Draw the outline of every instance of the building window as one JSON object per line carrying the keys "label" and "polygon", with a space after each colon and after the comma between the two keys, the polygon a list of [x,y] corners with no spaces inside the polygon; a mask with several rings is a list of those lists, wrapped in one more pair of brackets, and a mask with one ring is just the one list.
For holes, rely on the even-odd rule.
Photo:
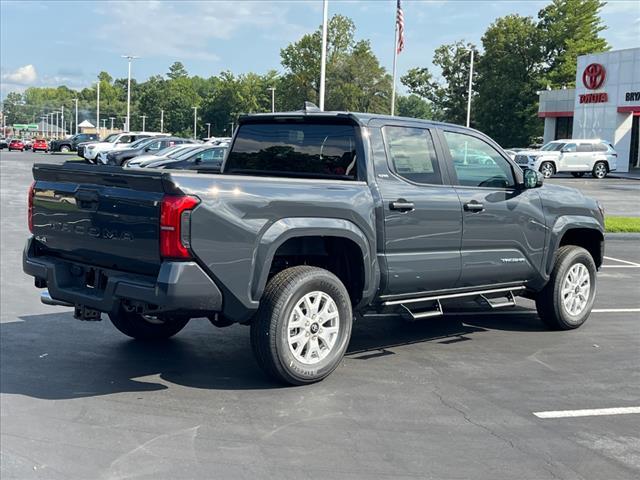
{"label": "building window", "polygon": [[554,140],[563,139],[568,139],[572,138],[573,124],[573,117],[557,117],[555,129]]}

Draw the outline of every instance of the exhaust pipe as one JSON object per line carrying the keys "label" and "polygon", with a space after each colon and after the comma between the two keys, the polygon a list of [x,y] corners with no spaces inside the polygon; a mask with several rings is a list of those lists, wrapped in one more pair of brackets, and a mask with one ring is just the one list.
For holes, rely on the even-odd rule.
{"label": "exhaust pipe", "polygon": [[74,305],[68,302],[63,301],[54,299],[49,294],[48,290],[46,290],[41,293],[40,299],[43,304],[53,306],[74,307]]}

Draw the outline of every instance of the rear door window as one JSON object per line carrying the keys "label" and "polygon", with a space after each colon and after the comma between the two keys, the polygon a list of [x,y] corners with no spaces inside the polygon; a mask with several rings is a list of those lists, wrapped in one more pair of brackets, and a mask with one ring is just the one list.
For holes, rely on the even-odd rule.
{"label": "rear door window", "polygon": [[593,151],[592,144],[585,143],[581,143],[577,145],[577,152],[591,152]]}
{"label": "rear door window", "polygon": [[435,151],[435,146],[429,130],[411,127],[384,126],[383,131],[384,139],[390,161],[392,165],[392,169],[396,174],[413,182],[425,184],[442,184],[442,179]]}
{"label": "rear door window", "polygon": [[241,124],[226,164],[224,173],[254,175],[287,176],[326,179],[354,180],[358,179],[357,164],[357,148],[355,126],[351,124],[329,123],[314,123],[303,121],[250,124]]}

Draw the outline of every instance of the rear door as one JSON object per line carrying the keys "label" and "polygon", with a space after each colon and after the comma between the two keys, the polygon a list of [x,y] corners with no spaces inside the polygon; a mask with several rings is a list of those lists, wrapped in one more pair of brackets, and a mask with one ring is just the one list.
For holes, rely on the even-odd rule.
{"label": "rear door", "polygon": [[383,200],[384,232],[383,258],[388,271],[384,295],[398,295],[454,288],[460,274],[460,246],[462,230],[461,206],[455,188],[450,185],[448,175],[441,162],[442,156],[432,131],[421,124],[415,126],[405,125],[383,124],[381,128],[371,128],[371,133],[377,184]]}
{"label": "rear door", "polygon": [[590,143],[577,143],[576,153],[572,155],[571,159],[569,162],[569,169],[573,171],[584,171],[591,170],[594,162],[594,155],[593,145]]}
{"label": "rear door", "polygon": [[[462,206],[463,229],[461,252],[462,269],[457,287],[474,287],[526,281],[533,278],[541,263],[544,250],[546,230],[539,190],[518,188],[514,169],[519,168],[509,160],[492,144],[483,137],[466,130],[452,130],[442,130],[442,136],[445,143],[450,175],[453,177]],[[474,161],[469,161],[468,152],[473,152]],[[475,161],[479,156],[484,161]]]}

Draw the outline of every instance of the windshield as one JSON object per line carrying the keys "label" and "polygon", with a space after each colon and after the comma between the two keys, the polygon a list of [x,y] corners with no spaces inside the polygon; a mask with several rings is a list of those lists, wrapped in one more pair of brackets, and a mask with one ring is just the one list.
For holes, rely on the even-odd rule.
{"label": "windshield", "polygon": [[115,139],[120,135],[116,133],[117,134],[111,134],[108,136],[103,140],[105,142],[112,143],[116,140]]}
{"label": "windshield", "polygon": [[540,149],[543,151],[558,151],[562,149],[564,147],[565,143],[561,142],[550,142],[545,145]]}
{"label": "windshield", "polygon": [[177,144],[179,145],[173,145],[160,150],[152,154],[155,156],[166,156],[179,150],[183,148],[185,148],[185,146],[181,144]]}
{"label": "windshield", "polygon": [[130,144],[129,148],[134,149],[139,147],[146,143],[148,143],[156,139],[152,138],[149,138],[145,137],[137,140]]}
{"label": "windshield", "polygon": [[355,128],[353,124],[339,123],[335,118],[321,123],[317,120],[284,123],[279,122],[256,124],[245,124],[240,127],[225,166],[225,173],[245,174],[252,175],[291,176],[313,178],[330,178],[348,180],[357,180],[356,159],[356,143]]}

